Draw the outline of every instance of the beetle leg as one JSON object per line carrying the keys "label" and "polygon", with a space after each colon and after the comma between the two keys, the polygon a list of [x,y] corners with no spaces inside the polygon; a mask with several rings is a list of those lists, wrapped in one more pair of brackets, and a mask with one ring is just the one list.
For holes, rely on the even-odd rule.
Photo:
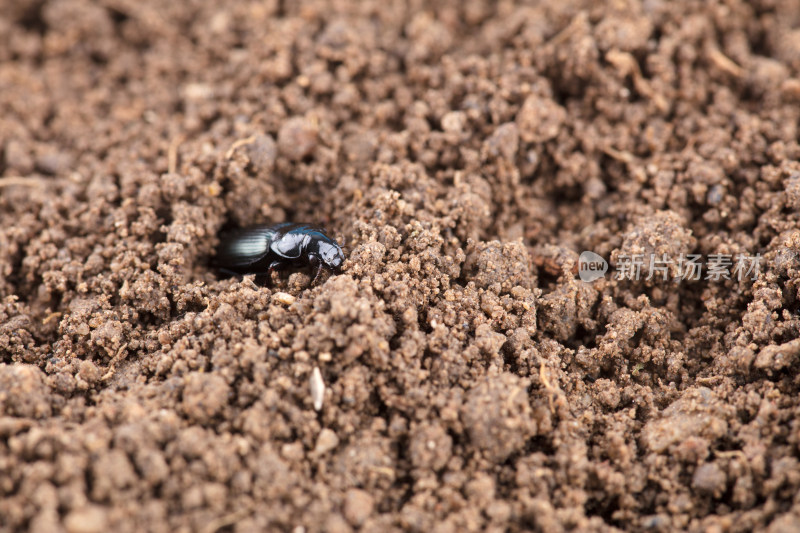
{"label": "beetle leg", "polygon": [[261,286],[267,286],[271,284],[271,278],[268,274],[260,273],[255,275],[254,281],[256,285]]}
{"label": "beetle leg", "polygon": [[312,273],[313,271],[314,273],[311,285],[313,286],[316,283],[323,268],[323,263],[319,257],[314,254],[310,254],[309,259],[309,265]]}
{"label": "beetle leg", "polygon": [[267,283],[268,284],[272,285],[272,276],[271,274],[273,270],[281,270],[285,264],[283,260],[278,259],[271,262],[267,268],[266,272],[258,276],[262,276]]}

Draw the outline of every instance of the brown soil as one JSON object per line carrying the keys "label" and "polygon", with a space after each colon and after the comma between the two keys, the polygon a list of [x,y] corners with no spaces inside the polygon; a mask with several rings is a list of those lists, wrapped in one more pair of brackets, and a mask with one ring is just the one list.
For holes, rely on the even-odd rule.
{"label": "brown soil", "polygon": [[[508,2],[279,1],[199,2],[111,0],[4,0],[0,2],[0,530],[74,533],[146,531],[345,531],[585,530],[800,531],[800,163],[800,3],[796,0],[610,2],[557,0],[532,8]],[[344,271],[309,289],[306,272],[283,272],[266,288],[246,279],[223,279],[207,265],[224,227],[283,220],[321,222],[349,252]],[[578,280],[575,262],[582,250],[594,250],[618,266],[626,254],[762,254],[758,280]],[[322,408],[316,412],[309,383],[317,367],[326,386]]]}

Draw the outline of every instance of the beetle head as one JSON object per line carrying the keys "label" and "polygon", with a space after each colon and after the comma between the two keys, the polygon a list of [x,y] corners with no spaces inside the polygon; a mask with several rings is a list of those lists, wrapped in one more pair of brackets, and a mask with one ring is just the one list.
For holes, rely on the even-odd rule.
{"label": "beetle head", "polygon": [[319,244],[319,254],[326,267],[336,271],[340,270],[345,259],[344,254],[339,246],[334,243],[323,242]]}

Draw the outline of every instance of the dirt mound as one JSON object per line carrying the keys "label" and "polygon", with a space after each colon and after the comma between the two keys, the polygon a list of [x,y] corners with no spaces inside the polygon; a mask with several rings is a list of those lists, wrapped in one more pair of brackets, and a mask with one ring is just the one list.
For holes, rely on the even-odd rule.
{"label": "dirt mound", "polygon": [[[506,2],[181,2],[109,0],[8,0],[0,13],[0,530],[84,533],[111,531],[600,530],[791,531],[800,527],[800,295],[800,144],[800,7],[796,1],[595,3],[568,0],[529,6]],[[286,220],[320,223],[346,248],[345,270],[312,287],[304,270],[278,273],[267,288],[245,279],[224,279],[208,266],[222,229]],[[604,278],[582,281],[581,252],[592,251],[611,263]]]}

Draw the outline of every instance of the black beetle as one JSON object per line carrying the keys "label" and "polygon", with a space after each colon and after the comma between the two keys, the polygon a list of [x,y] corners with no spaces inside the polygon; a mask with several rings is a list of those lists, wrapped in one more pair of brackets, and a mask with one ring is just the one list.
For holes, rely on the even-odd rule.
{"label": "black beetle", "polygon": [[225,274],[232,275],[255,274],[266,277],[271,270],[280,270],[296,267],[309,266],[314,274],[312,285],[316,282],[323,268],[339,273],[345,258],[343,251],[336,241],[325,234],[323,230],[310,224],[288,222],[271,225],[259,225],[235,230],[223,235],[212,264]]}

